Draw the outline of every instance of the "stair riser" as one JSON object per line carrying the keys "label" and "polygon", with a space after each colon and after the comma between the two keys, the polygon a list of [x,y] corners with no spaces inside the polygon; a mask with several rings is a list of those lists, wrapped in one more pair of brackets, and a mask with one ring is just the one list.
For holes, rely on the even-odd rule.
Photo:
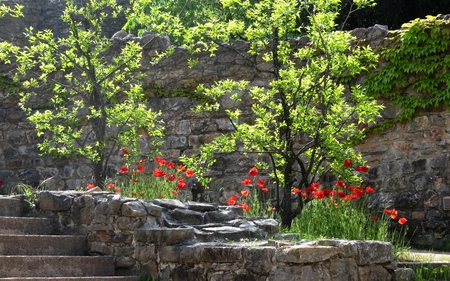
{"label": "stair riser", "polygon": [[48,235],[54,233],[53,228],[52,222],[50,219],[42,218],[15,217],[0,217],[0,234],[21,234]]}
{"label": "stair riser", "polygon": [[0,235],[0,255],[43,255],[66,256],[81,256],[86,254],[87,250],[87,244],[86,237],[82,236],[61,236],[39,235]]}
{"label": "stair riser", "polygon": [[101,276],[115,276],[114,259],[111,257],[77,257],[55,256],[0,256],[0,278],[11,277],[66,277]]}

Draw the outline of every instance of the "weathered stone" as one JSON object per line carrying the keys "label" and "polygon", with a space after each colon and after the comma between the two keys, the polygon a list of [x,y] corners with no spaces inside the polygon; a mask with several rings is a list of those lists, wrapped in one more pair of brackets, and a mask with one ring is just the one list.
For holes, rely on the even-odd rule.
{"label": "weathered stone", "polygon": [[416,275],[414,270],[410,268],[399,268],[394,271],[394,273],[393,280],[398,281],[411,281],[416,280]]}
{"label": "weathered stone", "polygon": [[150,201],[152,202],[151,203],[170,209],[181,208],[186,208],[186,207],[181,201],[174,199],[154,199]]}
{"label": "weathered stone", "polygon": [[233,262],[240,262],[244,259],[242,257],[243,247],[231,247],[212,245],[202,245],[201,258],[203,262],[218,262],[222,263]]}
{"label": "weathered stone", "polygon": [[181,225],[198,225],[203,224],[204,220],[203,218],[205,213],[193,211],[185,209],[180,209],[178,208],[173,210],[170,214],[171,218],[173,218],[178,221]]}
{"label": "weathered stone", "polygon": [[66,211],[70,209],[73,203],[73,197],[69,195],[62,193],[56,193],[45,191],[41,192],[40,191],[37,195],[38,204],[40,209],[50,211]]}
{"label": "weathered stone", "polygon": [[156,255],[156,246],[154,245],[136,245],[134,249],[134,255],[137,261],[144,262],[146,262],[150,260],[156,260],[157,256]]}
{"label": "weathered stone", "polygon": [[329,273],[333,281],[357,281],[359,280],[358,273],[358,268],[355,260],[351,258],[335,258],[330,260],[329,267]]}
{"label": "weathered stone", "polygon": [[311,263],[324,261],[328,260],[333,257],[337,256],[341,252],[337,247],[319,246],[298,245],[290,247],[282,248],[277,249],[275,256],[275,260],[278,262],[291,263],[299,263],[301,264],[306,263]]}
{"label": "weathered stone", "polygon": [[217,208],[216,206],[212,204],[201,203],[199,202],[189,201],[184,205],[190,210],[202,212],[208,212],[217,210]]}
{"label": "weathered stone", "polygon": [[358,249],[359,259],[357,260],[358,266],[364,265],[379,264],[392,262],[394,260],[394,256],[392,250],[392,244],[387,242],[371,241],[357,241]]}
{"label": "weathered stone", "polygon": [[281,265],[277,267],[272,271],[270,273],[267,279],[269,281],[281,281],[279,280],[288,281],[297,281],[302,279],[298,278],[301,276],[303,267],[300,265],[295,264],[291,265],[287,265],[285,266]]}
{"label": "weathered stone", "polygon": [[272,258],[276,251],[274,247],[245,247],[243,250],[244,267],[250,272],[265,273],[269,273],[272,268]]}
{"label": "weathered stone", "polygon": [[134,238],[137,242],[148,243],[161,243],[164,245],[171,245],[191,241],[194,237],[194,229],[180,228],[175,229],[167,228],[155,228],[153,229],[136,229],[134,232]]}
{"label": "weathered stone", "polygon": [[155,217],[161,217],[161,215],[163,211],[163,207],[156,205],[150,202],[143,202],[143,204],[146,209],[148,214]]}
{"label": "weathered stone", "polygon": [[122,206],[125,201],[122,197],[118,195],[115,195],[108,198],[105,198],[101,201],[99,203],[95,208],[95,213],[97,214],[110,215],[114,215],[118,214]]}
{"label": "weathered stone", "polygon": [[122,205],[122,213],[124,216],[131,217],[142,217],[147,215],[147,211],[143,204],[139,201],[130,201],[132,202],[127,202]]}
{"label": "weathered stone", "polygon": [[360,280],[371,281],[388,281],[392,280],[392,277],[386,269],[379,265],[372,265],[368,266],[358,267],[359,276]]}
{"label": "weathered stone", "polygon": [[133,235],[130,233],[120,232],[122,233],[115,233],[111,231],[97,231],[89,234],[88,237],[89,242],[102,242],[108,244],[116,244],[131,245],[131,244],[133,240]]}
{"label": "weathered stone", "polygon": [[107,255],[113,255],[114,251],[114,247],[103,244],[95,243],[91,243],[89,252],[96,254]]}
{"label": "weathered stone", "polygon": [[196,264],[201,261],[202,253],[202,248],[198,243],[193,245],[183,246],[162,246],[158,248],[159,255],[162,262],[166,263],[167,262],[171,262],[183,264]]}

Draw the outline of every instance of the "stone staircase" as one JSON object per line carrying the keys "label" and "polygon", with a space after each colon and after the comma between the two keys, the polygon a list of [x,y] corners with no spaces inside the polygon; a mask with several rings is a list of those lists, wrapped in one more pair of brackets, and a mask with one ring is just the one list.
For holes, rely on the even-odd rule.
{"label": "stone staircase", "polygon": [[88,245],[86,236],[64,235],[54,235],[52,220],[46,218],[22,217],[21,199],[6,197],[0,197],[0,280],[12,280],[16,281],[35,280],[39,281],[50,280],[60,280],[73,281],[78,280],[107,281],[111,280],[124,281],[139,281],[139,276],[115,276],[114,258],[103,256],[87,256],[87,249]]}

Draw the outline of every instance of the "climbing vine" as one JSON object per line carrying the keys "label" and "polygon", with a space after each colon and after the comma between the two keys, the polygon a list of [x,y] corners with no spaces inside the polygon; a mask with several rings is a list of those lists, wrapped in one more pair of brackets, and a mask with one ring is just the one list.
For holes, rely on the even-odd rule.
{"label": "climbing vine", "polygon": [[402,109],[394,119],[385,122],[378,128],[383,129],[397,122],[411,118],[418,108],[435,107],[442,103],[450,105],[450,20],[446,20],[441,16],[427,16],[427,19],[416,19],[405,24],[401,28],[391,39],[393,44],[381,51],[381,67],[369,74],[365,83],[368,94],[376,98],[388,98]]}

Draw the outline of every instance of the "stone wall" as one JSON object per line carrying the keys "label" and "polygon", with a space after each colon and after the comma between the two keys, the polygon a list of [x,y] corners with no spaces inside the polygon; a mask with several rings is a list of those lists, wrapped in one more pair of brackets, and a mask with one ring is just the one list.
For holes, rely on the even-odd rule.
{"label": "stone wall", "polygon": [[327,280],[332,281],[365,280],[412,280],[399,278],[412,270],[397,268],[390,243],[371,241],[353,241],[337,240],[303,241],[272,239],[267,241],[267,237],[277,237],[278,223],[272,219],[242,217],[242,208],[233,206],[221,207],[216,205],[193,202],[182,203],[176,200],[163,199],[144,201],[106,193],[54,192],[45,191],[37,194],[37,208],[29,211],[29,215],[53,218],[55,222],[55,230],[62,234],[78,234],[87,235],[89,246],[88,252],[92,255],[114,256],[116,269],[123,274],[131,273],[148,274],[159,280],[189,281],[218,280]]}
{"label": "stone wall", "polygon": [[[371,206],[376,210],[387,208],[396,208],[402,217],[408,218],[409,235],[416,246],[449,249],[450,225],[448,211],[443,209],[443,198],[450,195],[448,148],[450,142],[449,115],[446,107],[425,109],[417,113],[412,120],[401,123],[378,134],[372,134],[356,148],[363,153],[371,168],[365,182],[375,188],[376,192],[371,198]],[[189,68],[187,63],[188,53],[182,48],[176,48],[174,54],[154,66],[149,60],[159,51],[166,49],[170,43],[167,38],[158,38],[146,47],[142,71],[147,75],[149,83],[147,89],[150,106],[162,111],[165,124],[166,141],[162,151],[164,157],[175,160],[181,155],[196,153],[200,145],[210,141],[219,134],[228,132],[233,128],[225,116],[219,112],[208,115],[194,114],[190,109],[196,103],[186,98],[174,97],[169,94],[162,98],[155,97],[160,92],[170,93],[172,89],[183,88],[186,92],[199,83],[209,84],[227,78],[250,81],[250,85],[266,86],[269,74],[258,72],[234,52],[222,47],[214,58],[205,53],[198,54],[199,64],[193,68]],[[0,193],[9,193],[20,181],[37,186],[44,179],[53,178],[46,183],[46,190],[73,189],[86,186],[92,175],[85,165],[76,160],[62,161],[39,155],[37,147],[38,140],[32,126],[18,106],[17,96],[6,97],[0,92],[0,179],[5,182],[0,188]],[[210,202],[222,203],[240,187],[240,181],[256,160],[253,156],[237,154],[219,155],[210,174],[213,178],[212,189],[204,193]],[[27,6],[22,24],[6,19],[1,20],[0,39],[18,33],[17,29],[29,24],[38,27],[52,28],[57,26],[54,16],[62,9],[61,2],[46,0],[36,1],[20,0]],[[370,28],[360,28],[352,31],[359,41],[364,41],[375,49],[388,44],[389,31],[382,26],[377,25]],[[144,45],[154,38],[153,34],[147,32],[139,39],[122,31],[111,37],[117,47],[129,39],[140,40]],[[382,113],[384,119],[394,118],[399,110],[389,100],[379,100],[387,107]],[[112,158],[112,170],[118,171],[123,159],[118,155]],[[248,45],[245,41],[236,41],[232,46],[244,52]],[[261,70],[271,67],[259,58],[254,58]],[[291,40],[300,47],[308,41],[305,37]],[[0,66],[0,73],[8,73],[8,66]],[[142,142],[143,153],[148,153],[148,145]],[[237,105],[228,100],[226,105],[232,109]],[[241,110],[249,106],[243,102]],[[244,114],[242,122],[249,117]],[[2,1],[8,4],[12,1]]]}

